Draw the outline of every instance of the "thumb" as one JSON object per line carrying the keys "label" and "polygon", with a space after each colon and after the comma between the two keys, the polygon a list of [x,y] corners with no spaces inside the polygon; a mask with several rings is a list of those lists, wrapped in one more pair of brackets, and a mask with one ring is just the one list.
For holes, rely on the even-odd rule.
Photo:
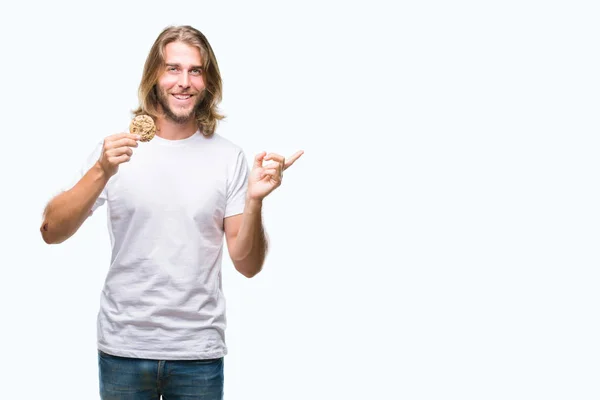
{"label": "thumb", "polygon": [[264,151],[255,156],[254,163],[254,168],[261,168],[262,166],[263,160],[266,155],[266,152]]}

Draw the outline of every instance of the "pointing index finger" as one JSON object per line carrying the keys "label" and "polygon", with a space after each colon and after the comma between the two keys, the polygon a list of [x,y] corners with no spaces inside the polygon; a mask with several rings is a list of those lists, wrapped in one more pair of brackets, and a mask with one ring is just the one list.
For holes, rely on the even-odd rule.
{"label": "pointing index finger", "polygon": [[303,155],[304,151],[302,150],[300,150],[285,160],[284,170],[288,168],[299,158]]}

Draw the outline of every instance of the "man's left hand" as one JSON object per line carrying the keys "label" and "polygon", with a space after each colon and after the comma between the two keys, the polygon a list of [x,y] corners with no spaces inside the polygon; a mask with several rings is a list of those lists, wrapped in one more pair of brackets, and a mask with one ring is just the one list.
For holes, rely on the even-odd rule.
{"label": "man's left hand", "polygon": [[262,152],[255,156],[254,163],[249,178],[247,196],[250,200],[262,200],[275,189],[281,185],[284,171],[292,165],[304,152],[302,150],[295,153],[287,159],[279,154]]}

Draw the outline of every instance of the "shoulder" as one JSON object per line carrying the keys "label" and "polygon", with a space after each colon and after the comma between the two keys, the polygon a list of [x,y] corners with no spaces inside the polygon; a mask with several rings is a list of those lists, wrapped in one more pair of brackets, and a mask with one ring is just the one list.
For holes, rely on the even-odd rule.
{"label": "shoulder", "polygon": [[243,157],[245,156],[242,147],[228,139],[216,133],[212,134],[214,135],[204,139],[211,143],[212,150],[221,152],[222,155],[235,158],[242,156]]}
{"label": "shoulder", "polygon": [[242,150],[240,146],[228,139],[216,133],[215,133],[210,137],[205,139],[211,141],[214,145],[222,148],[228,150],[236,151],[240,151]]}

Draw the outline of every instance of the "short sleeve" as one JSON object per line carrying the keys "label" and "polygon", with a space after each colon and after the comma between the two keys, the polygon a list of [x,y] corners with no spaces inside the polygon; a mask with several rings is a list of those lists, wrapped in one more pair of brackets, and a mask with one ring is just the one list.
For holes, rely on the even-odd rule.
{"label": "short sleeve", "polygon": [[226,208],[224,217],[228,217],[234,215],[243,213],[244,210],[249,172],[249,167],[245,155],[242,150],[238,150],[237,156],[234,164],[230,167],[227,181],[227,185]]}
{"label": "short sleeve", "polygon": [[[94,149],[87,157],[83,162],[68,184],[62,189],[66,191],[74,187],[81,179],[92,167],[98,160],[102,151],[103,141],[97,143]],[[92,207],[91,211],[93,212],[105,203],[107,199],[106,186],[102,191]]]}

